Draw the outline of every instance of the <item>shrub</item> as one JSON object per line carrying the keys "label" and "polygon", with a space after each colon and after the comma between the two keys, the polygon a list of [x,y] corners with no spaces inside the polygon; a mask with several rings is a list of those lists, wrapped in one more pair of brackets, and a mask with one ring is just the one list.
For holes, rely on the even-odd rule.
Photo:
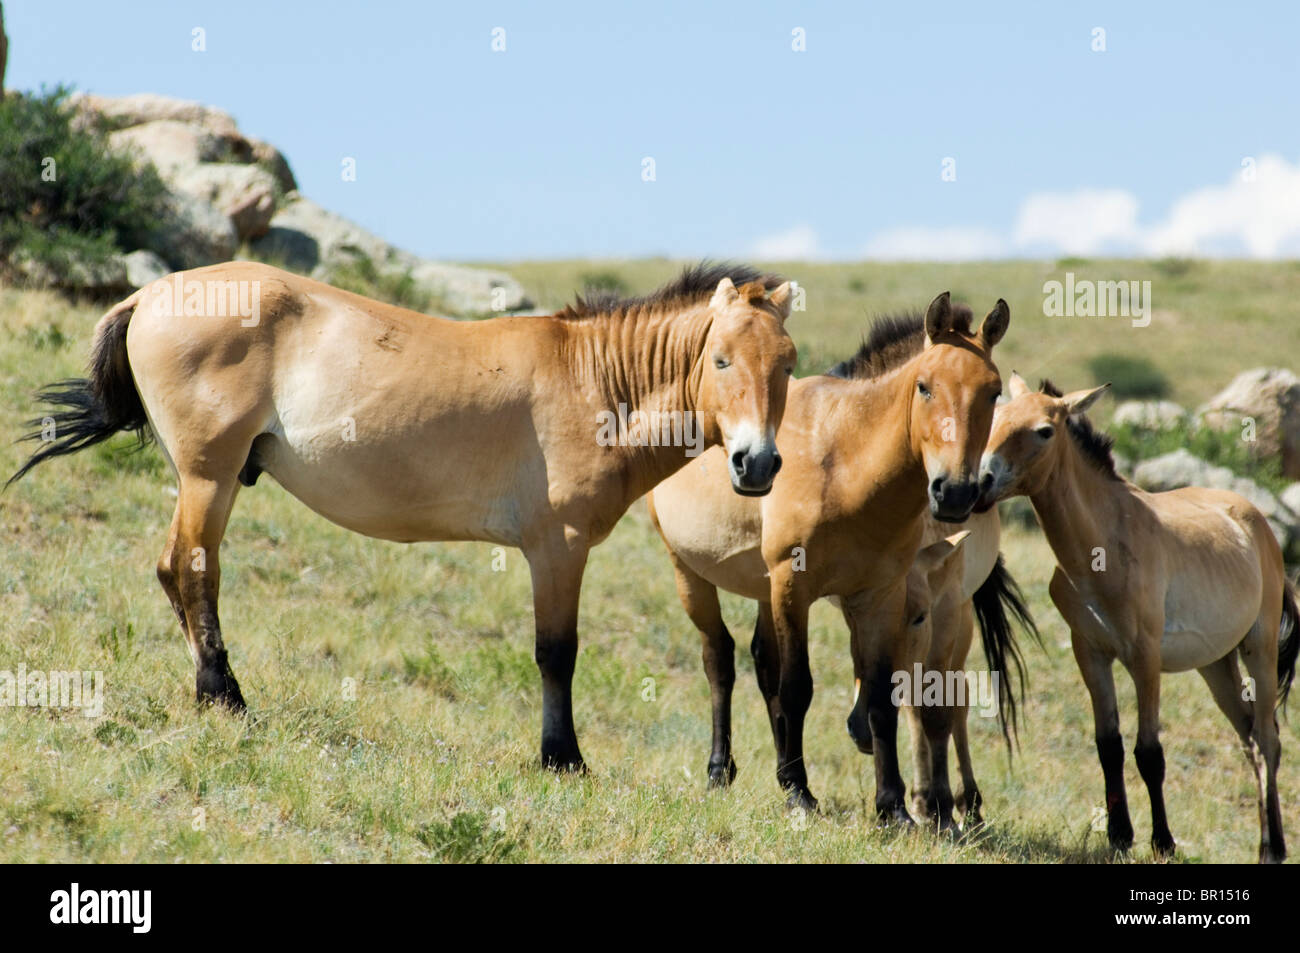
{"label": "shrub", "polygon": [[381,271],[370,258],[362,256],[331,269],[328,279],[329,283],[339,288],[413,310],[427,313],[444,310],[441,301],[423,285],[416,281],[409,269],[404,271]]}
{"label": "shrub", "polygon": [[1246,477],[1272,492],[1279,492],[1291,482],[1282,475],[1280,456],[1260,457],[1254,454],[1236,430],[1216,430],[1188,420],[1176,426],[1154,430],[1130,425],[1113,426],[1108,431],[1114,439],[1114,451],[1136,462],[1184,448],[1197,457],[1213,465],[1225,467],[1240,476]]}
{"label": "shrub", "polygon": [[586,293],[597,292],[606,292],[626,297],[630,292],[624,280],[620,274],[612,270],[601,270],[582,274],[580,278],[580,285]]}
{"label": "shrub", "polygon": [[1145,358],[1113,353],[1104,353],[1090,359],[1087,364],[1097,384],[1111,382],[1116,399],[1141,398],[1162,398],[1169,393],[1169,381],[1157,367]]}
{"label": "shrub", "polygon": [[17,251],[57,273],[65,272],[75,262],[96,265],[118,252],[139,248],[165,206],[166,189],[152,165],[140,165],[111,148],[105,130],[93,120],[79,114],[67,104],[68,89],[61,87],[34,95],[11,94],[0,101],[0,261],[8,268]]}

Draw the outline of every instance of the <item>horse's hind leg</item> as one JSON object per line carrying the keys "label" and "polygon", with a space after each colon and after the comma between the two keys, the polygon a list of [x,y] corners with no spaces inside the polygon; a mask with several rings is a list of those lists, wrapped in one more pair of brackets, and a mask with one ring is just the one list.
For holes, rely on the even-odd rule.
{"label": "horse's hind leg", "polygon": [[673,555],[679,598],[688,615],[702,636],[704,669],[709,682],[712,702],[712,744],[708,767],[709,787],[726,787],[734,780],[737,770],[731,747],[731,702],[735,679],[734,642],[723,621],[716,587],[681,562]]}
{"label": "horse's hind leg", "polygon": [[917,706],[908,706],[904,709],[908,721],[912,744],[913,762],[913,777],[912,804],[914,813],[919,817],[933,820],[929,807],[932,778],[931,766],[932,754],[926,733],[923,716]]}
{"label": "horse's hind leg", "polygon": [[1261,839],[1259,857],[1261,863],[1279,863],[1287,856],[1277,786],[1277,771],[1280,763],[1281,745],[1275,711],[1277,695],[1277,640],[1281,613],[1280,606],[1271,613],[1264,611],[1238,648],[1253,684],[1252,746],[1248,750],[1262,794],[1260,802]]}
{"label": "horse's hind leg", "polygon": [[961,812],[963,827],[968,829],[982,824],[982,797],[975,779],[969,745],[967,725],[969,706],[966,702],[949,708],[951,719],[951,730],[961,781],[960,786],[954,797],[955,808]]}
{"label": "horse's hind leg", "polygon": [[196,667],[196,698],[201,703],[217,703],[236,711],[245,710],[245,702],[228,660],[222,637],[217,608],[220,579],[219,551],[238,486],[232,473],[227,480],[217,480],[191,475],[181,475],[178,503],[167,545],[158,568],[159,578],[182,623]]}
{"label": "horse's hind leg", "polygon": [[931,705],[920,708],[920,719],[924,729],[930,756],[930,782],[927,794],[925,814],[941,833],[953,830],[953,810],[954,802],[948,775],[948,747],[951,724],[951,713],[949,708],[941,705]]}

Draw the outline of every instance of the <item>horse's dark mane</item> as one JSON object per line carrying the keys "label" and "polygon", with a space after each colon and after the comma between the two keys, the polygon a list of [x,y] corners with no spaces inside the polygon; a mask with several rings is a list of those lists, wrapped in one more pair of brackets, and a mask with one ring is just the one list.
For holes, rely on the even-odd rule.
{"label": "horse's dark mane", "polygon": [[622,296],[610,290],[589,290],[575,296],[575,301],[557,313],[558,317],[569,319],[589,319],[598,316],[660,310],[670,305],[697,302],[712,296],[721,280],[728,277],[751,303],[759,303],[764,292],[774,289],[784,281],[780,276],[761,272],[747,265],[706,260],[686,267],[678,277],[651,293],[640,296]]}
{"label": "horse's dark mane", "polygon": [[[1119,479],[1112,452],[1114,438],[1096,429],[1086,415],[1078,414],[1067,417],[1067,427],[1073,439],[1085,457],[1100,471],[1111,478]],[[1051,380],[1043,378],[1040,383],[1040,392],[1052,397],[1059,398],[1065,395]]]}
{"label": "horse's dark mane", "polygon": [[[914,311],[895,315],[884,315],[874,320],[858,351],[851,357],[837,364],[828,371],[827,375],[848,379],[874,379],[907,362],[923,349],[925,336],[924,315]],[[954,320],[954,330],[969,335],[972,316],[970,309],[954,303],[951,307]]]}

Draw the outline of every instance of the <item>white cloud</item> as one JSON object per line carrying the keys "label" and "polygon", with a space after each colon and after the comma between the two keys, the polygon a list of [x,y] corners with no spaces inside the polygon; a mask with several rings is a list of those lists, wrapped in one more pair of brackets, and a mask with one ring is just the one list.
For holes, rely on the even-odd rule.
{"label": "white cloud", "polygon": [[1166,220],[1146,233],[1143,244],[1149,254],[1243,254],[1255,258],[1274,258],[1280,255],[1300,253],[1300,165],[1291,165],[1281,155],[1263,155],[1255,162],[1253,180],[1242,173],[1235,173],[1226,185],[1204,187],[1179,198],[1173,205]]}
{"label": "white cloud", "polygon": [[959,261],[998,258],[1007,252],[1006,242],[992,231],[980,228],[956,226],[950,227],[926,227],[922,226],[890,229],[874,236],[864,248],[866,257],[883,260]]}
{"label": "white cloud", "polygon": [[1030,251],[1039,248],[1076,255],[1090,255],[1115,246],[1134,246],[1141,232],[1137,223],[1138,199],[1130,193],[1122,190],[1080,190],[1068,193],[1040,193],[1031,195],[1021,203],[1014,232],[1014,244],[1023,251]]}
{"label": "white cloud", "polygon": [[817,234],[811,226],[805,224],[792,227],[786,231],[761,238],[754,243],[752,253],[754,258],[761,260],[809,260],[818,257],[820,252]]}

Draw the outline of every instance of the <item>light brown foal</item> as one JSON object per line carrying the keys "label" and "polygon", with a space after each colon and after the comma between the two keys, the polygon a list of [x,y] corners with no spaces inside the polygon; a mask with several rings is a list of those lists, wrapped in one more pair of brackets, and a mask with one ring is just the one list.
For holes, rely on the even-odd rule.
{"label": "light brown foal", "polygon": [[196,696],[242,710],[245,702],[228,660],[218,619],[219,549],[239,486],[267,473],[312,510],[355,532],[393,541],[482,540],[521,548],[531,569],[543,709],[541,758],[548,767],[577,770],[584,767],[573,723],[571,684],[576,659],[579,592],[588,550],[607,536],[629,505],[705,446],[724,446],[722,470],[737,493],[764,494],[781,463],[774,444],[796,351],[784,327],[791,303],[791,285],[742,267],[701,265],[645,299],[587,298],[552,316],[456,322],[394,307],[265,265],[235,262],[172,275],[140,290],[110,310],[96,327],[90,378],[51,386],[41,396],[56,407],[57,439],[36,452],[14,479],[44,459],[80,449],[126,429],[153,435],[179,480],[179,498],[157,574],[187,637],[196,668]]}
{"label": "light brown foal", "polygon": [[[1109,386],[1063,394],[1048,383],[1034,393],[1017,374],[1008,383],[1011,400],[999,408],[981,468],[981,509],[1015,494],[1028,496],[1058,563],[1050,584],[1051,598],[1070,628],[1074,654],[1093,704],[1096,744],[1105,779],[1109,842],[1114,849],[1127,850],[1134,840],[1123,779],[1124,756],[1112,668],[1116,658],[1129,671],[1137,688],[1138,724],[1134,759],[1150,795],[1154,853],[1165,857],[1174,851],[1162,790],[1166,764],[1158,734],[1161,673],[1198,670],[1239,737],[1258,782],[1261,862],[1281,862],[1286,853],[1276,778],[1281,748],[1274,706],[1293,681],[1300,642],[1295,595],[1287,581],[1281,550],[1263,515],[1241,495],[1194,486],[1160,493],[1146,493],[1116,474],[1109,439],[1095,430],[1083,414]],[[1250,678],[1241,680],[1237,658],[1243,660]]]}

